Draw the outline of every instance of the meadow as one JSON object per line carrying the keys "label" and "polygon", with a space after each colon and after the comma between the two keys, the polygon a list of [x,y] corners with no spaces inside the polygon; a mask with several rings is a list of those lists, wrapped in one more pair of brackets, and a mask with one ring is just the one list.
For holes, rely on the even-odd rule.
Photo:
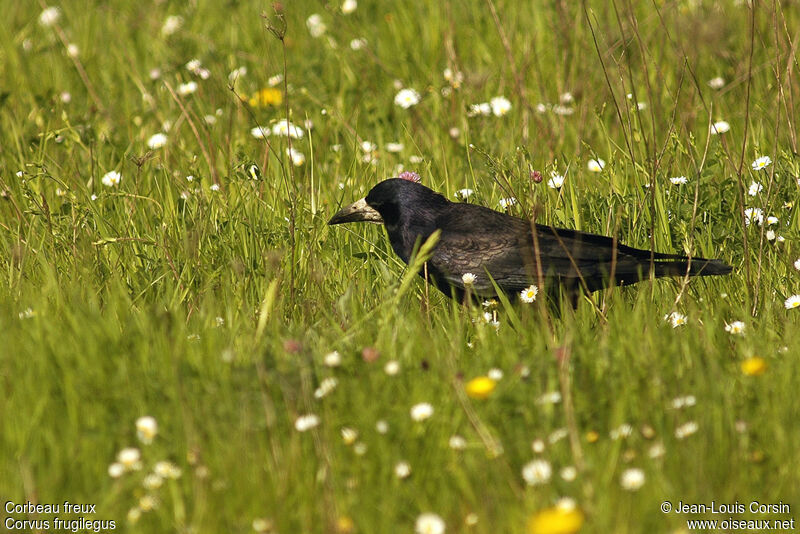
{"label": "meadow", "polygon": [[[695,530],[686,520],[791,520],[800,517],[800,460],[800,159],[798,155],[800,7],[791,1],[418,1],[150,2],[4,2],[0,39],[0,382],[0,515],[7,530],[54,530],[54,518],[114,521],[114,525],[77,525],[72,531],[166,532],[675,533]],[[729,276],[651,281],[597,293],[557,316],[542,302],[506,300],[469,307],[443,297],[393,254],[382,226],[326,226],[329,217],[380,181],[405,171],[416,171],[424,184],[454,200],[476,203],[548,224],[616,236],[628,246],[723,259],[735,269]],[[7,503],[64,503],[96,504],[95,512],[18,511]],[[713,503],[746,506],[726,513],[664,513],[662,505]],[[749,510],[752,502],[789,505],[776,511]]]}

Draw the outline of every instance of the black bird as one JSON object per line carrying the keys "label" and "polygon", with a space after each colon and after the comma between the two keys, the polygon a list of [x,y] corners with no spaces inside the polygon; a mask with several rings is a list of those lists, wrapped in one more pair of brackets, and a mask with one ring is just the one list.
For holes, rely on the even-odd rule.
{"label": "black bird", "polygon": [[426,269],[432,282],[446,294],[461,299],[467,290],[462,275],[470,272],[476,278],[469,288],[470,294],[480,297],[492,297],[497,293],[491,279],[505,294],[515,294],[542,279],[549,295],[557,297],[559,288],[575,307],[581,293],[588,293],[614,285],[632,284],[649,278],[651,272],[654,277],[724,275],[733,269],[722,261],[651,252],[626,246],[609,237],[543,225],[469,203],[454,203],[423,185],[407,179],[393,178],[381,182],[371,189],[366,197],[342,209],[329,220],[329,225],[363,221],[384,224],[394,251],[407,265],[417,242],[423,242],[439,228],[441,233]]}

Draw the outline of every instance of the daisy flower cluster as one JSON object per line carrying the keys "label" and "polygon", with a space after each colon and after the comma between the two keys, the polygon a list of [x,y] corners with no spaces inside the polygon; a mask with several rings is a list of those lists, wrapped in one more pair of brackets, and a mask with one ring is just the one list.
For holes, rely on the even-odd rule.
{"label": "daisy flower cluster", "polygon": [[[776,243],[782,243],[786,240],[780,233],[780,221],[778,217],[774,215],[766,215],[763,207],[759,207],[758,204],[765,205],[768,199],[765,196],[765,187],[757,175],[767,173],[767,169],[774,163],[770,157],[765,155],[757,157],[751,164],[752,172],[756,174],[756,178],[753,179],[747,189],[748,201],[757,203],[757,206],[749,206],[744,211],[745,221],[746,227],[754,226],[762,227],[766,224],[767,228],[763,231],[765,239],[769,242]],[[791,207],[791,203],[783,207]]]}
{"label": "daisy flower cluster", "polygon": [[[137,503],[127,514],[127,518],[130,523],[136,523],[143,514],[156,509],[161,501],[158,491],[168,480],[176,480],[182,476],[182,469],[170,461],[166,460],[157,461],[146,471],[141,449],[134,447],[126,447],[119,451],[114,462],[108,466],[108,475],[113,479],[119,479],[137,472],[143,493],[138,492]],[[158,425],[156,419],[151,416],[142,416],[135,423],[136,433],[139,441],[146,446],[151,445],[158,432]],[[200,466],[201,470],[207,468]]]}
{"label": "daisy flower cluster", "polygon": [[512,106],[510,100],[503,96],[496,96],[489,101],[471,105],[468,107],[467,117],[486,116],[492,115],[499,117],[506,115],[511,110]]}
{"label": "daisy flower cluster", "polygon": [[536,112],[542,114],[548,113],[548,112],[558,116],[569,116],[574,114],[575,110],[574,106],[575,102],[575,98],[571,92],[565,92],[560,94],[557,103],[538,103],[535,108]]}

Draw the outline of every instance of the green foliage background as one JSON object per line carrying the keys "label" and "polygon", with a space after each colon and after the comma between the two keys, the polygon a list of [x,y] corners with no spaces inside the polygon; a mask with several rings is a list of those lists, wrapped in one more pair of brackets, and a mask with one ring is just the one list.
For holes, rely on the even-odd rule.
{"label": "green foliage background", "polygon": [[[277,532],[345,532],[350,517],[356,532],[410,532],[419,513],[437,512],[452,532],[525,532],[527,518],[564,497],[573,498],[586,517],[583,532],[682,532],[688,515],[662,514],[660,502],[779,502],[798,506],[800,310],[785,310],[784,299],[800,291],[798,197],[798,6],[790,2],[645,2],[359,2],[356,12],[344,16],[336,4],[294,0],[276,8],[264,2],[65,2],[56,27],[37,23],[43,4],[4,1],[0,40],[0,408],[0,501],[91,502],[123,532],[250,532],[255,518],[269,518]],[[512,213],[559,226],[615,235],[631,246],[723,258],[735,271],[725,278],[648,283],[596,296],[560,318],[548,318],[540,306],[499,306],[499,331],[427,287],[392,254],[382,229],[370,225],[328,228],[326,220],[398,168],[419,171],[424,184],[451,197],[462,187],[476,190],[469,201],[495,207],[500,197],[517,197]],[[145,493],[141,478],[163,458],[180,465],[184,475],[152,493],[160,505],[131,524],[125,517]],[[306,155],[305,165],[292,167],[286,155],[287,138],[254,139],[249,130],[288,116],[294,124],[314,123],[292,146]],[[493,368],[505,373],[492,396],[483,402],[464,397],[462,383]],[[282,105],[252,108],[245,102],[272,77],[286,73]],[[145,469],[113,480],[106,470],[125,446],[140,447]],[[467,117],[468,107],[498,95],[508,97],[513,109],[503,117]],[[527,487],[520,470],[535,457],[546,458],[555,473],[548,484]],[[160,432],[152,445],[137,444],[134,423],[142,414],[156,417]],[[635,493],[621,488],[620,475],[627,468],[642,468],[647,482]],[[415,87],[422,101],[406,111],[392,103],[398,87]],[[567,175],[561,191],[530,181],[530,170]],[[739,364],[753,355],[767,360],[766,374],[746,377]],[[746,207],[780,219],[772,226],[742,223]],[[408,410],[418,402],[431,402],[435,414],[425,422],[412,422]],[[319,415],[320,426],[301,434],[293,424],[305,412]],[[319,12],[328,32],[312,39],[305,19]],[[322,400],[312,394],[325,377],[337,377],[338,387]],[[167,146],[150,151],[146,140],[169,124]],[[356,428],[364,454],[342,441],[342,427]],[[161,29],[170,14],[183,17],[182,28],[166,37]],[[569,116],[552,111],[565,91],[574,96]],[[459,87],[451,89],[441,73],[448,67],[465,75]],[[184,68],[195,57],[211,74],[205,81]],[[119,187],[104,187],[100,178],[111,169],[123,174]],[[662,317],[674,311],[687,315],[687,325],[674,329]],[[375,142],[377,163],[363,162],[362,141]],[[730,122],[730,132],[709,137],[709,126],[718,119]],[[411,463],[412,476],[400,481],[393,468],[401,459]],[[745,322],[745,334],[734,337],[723,328],[735,319]],[[599,156],[608,163],[602,173],[589,173],[586,162]],[[693,420],[699,431],[682,440],[675,429]],[[672,409],[673,398],[694,395],[696,406]],[[172,94],[189,79],[200,85],[193,95]],[[564,466],[577,466],[578,478],[566,482],[557,473]],[[322,357],[336,349],[343,365],[327,368]],[[608,436],[623,423],[634,429],[625,440]],[[454,433],[467,438],[465,451],[448,448]],[[774,164],[756,172],[749,164],[766,154]],[[556,405],[536,401],[553,390],[563,395]],[[361,359],[365,346],[380,351],[376,363]],[[396,377],[382,371],[391,359],[402,366]],[[746,194],[753,179],[764,186],[758,196]],[[387,142],[405,144],[399,155],[384,150]],[[243,65],[248,72],[231,82],[227,74]],[[719,75],[727,81],[720,90],[706,84]],[[541,455],[530,448],[536,438],[547,443]],[[552,443],[547,438],[563,428],[569,436]],[[665,455],[649,457],[655,443],[663,443]],[[354,51],[349,42],[364,37],[368,46]],[[262,175],[254,181],[247,170],[255,163]],[[388,422],[388,434],[375,431],[378,420]],[[687,185],[671,185],[673,176],[687,176]],[[769,241],[768,229],[786,240]]]}

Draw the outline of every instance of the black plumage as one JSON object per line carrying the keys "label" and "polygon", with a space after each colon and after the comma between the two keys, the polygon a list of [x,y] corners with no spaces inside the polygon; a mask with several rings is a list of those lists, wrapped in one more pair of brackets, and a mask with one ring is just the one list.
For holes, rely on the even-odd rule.
{"label": "black plumage", "polygon": [[732,271],[723,261],[652,252],[622,245],[610,237],[538,224],[475,204],[451,202],[441,195],[418,183],[404,179],[392,178],[377,184],[366,197],[339,211],[327,224],[333,225],[350,222],[365,221],[385,224],[393,251],[407,264],[417,243],[424,242],[437,228],[441,230],[439,240],[428,262],[428,274],[435,285],[446,294],[459,298],[465,294],[464,274],[471,273],[476,278],[469,288],[471,294],[481,297],[496,296],[496,291],[492,281],[505,293],[514,294],[542,279],[548,293],[560,290],[575,303],[582,292],[592,292],[609,286],[630,284],[653,277],[722,275]]}

